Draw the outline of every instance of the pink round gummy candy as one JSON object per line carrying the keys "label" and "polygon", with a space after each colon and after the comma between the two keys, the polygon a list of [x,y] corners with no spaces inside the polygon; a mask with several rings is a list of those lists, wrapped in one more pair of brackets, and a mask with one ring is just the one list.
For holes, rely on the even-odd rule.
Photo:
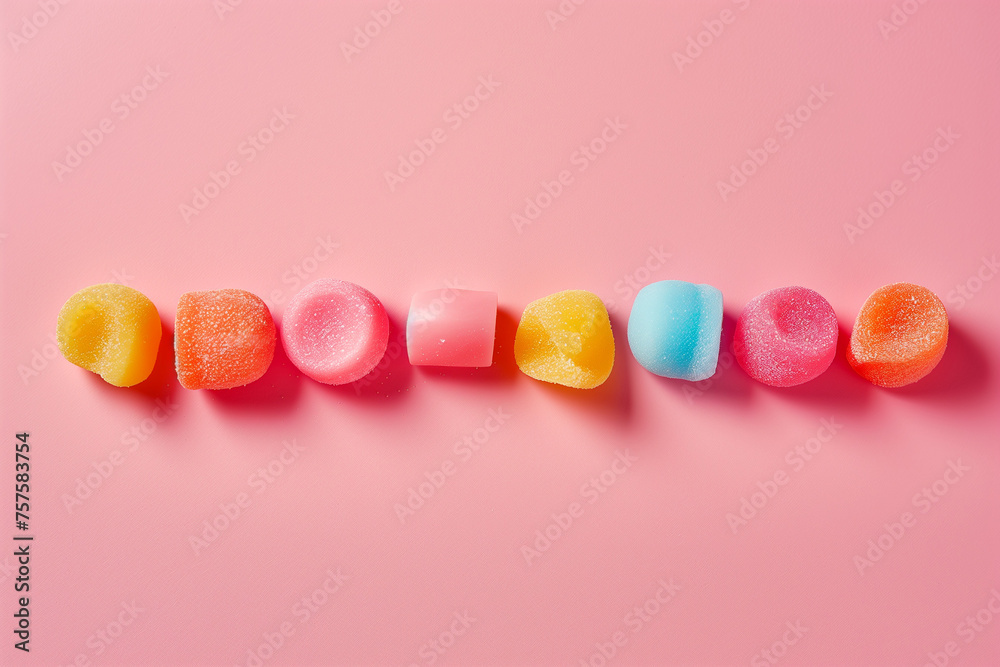
{"label": "pink round gummy candy", "polygon": [[337,385],[352,382],[365,376],[380,362],[387,348],[389,328],[388,317],[382,304],[371,292],[353,283],[334,279],[319,279],[307,285],[291,299],[283,315],[281,326],[281,336],[287,356],[297,368],[312,379],[326,384]]}
{"label": "pink round gummy candy", "polygon": [[821,295],[810,289],[794,286],[771,290],[756,297],[747,304],[738,320],[734,336],[734,349],[738,362],[751,377],[765,384],[778,387],[787,387],[804,383],[822,374],[830,365],[835,355],[838,335],[838,324],[833,308]]}

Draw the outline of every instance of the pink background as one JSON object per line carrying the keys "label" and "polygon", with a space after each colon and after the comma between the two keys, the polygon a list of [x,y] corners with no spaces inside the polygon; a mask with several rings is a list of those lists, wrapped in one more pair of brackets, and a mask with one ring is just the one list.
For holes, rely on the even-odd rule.
{"label": "pink background", "polygon": [[[248,665],[395,664],[772,664],[833,665],[924,665],[932,653],[956,665],[1000,664],[1000,623],[986,605],[1000,585],[998,406],[999,249],[1000,6],[993,2],[902,2],[914,13],[887,34],[893,2],[587,2],[552,27],[558,2],[408,2],[350,59],[342,50],[388,3],[245,1],[220,16],[211,2],[70,2],[48,18],[37,0],[0,2],[3,26],[0,147],[2,290],[2,426],[0,543],[13,545],[13,433],[28,430],[32,445],[31,654],[13,650],[13,546],[0,548],[0,664]],[[302,277],[356,281],[383,299],[397,341],[412,293],[451,284],[500,293],[497,362],[487,371],[411,368],[399,349],[363,386],[325,387],[296,373],[280,351],[265,378],[246,388],[215,393],[183,391],[173,374],[170,338],[177,299],[185,291],[238,286],[268,298],[277,320]],[[883,284],[904,280],[926,285],[946,300],[952,324],[948,351],[934,375],[902,391],[879,390],[851,372],[842,354],[820,380],[782,391],[752,382],[726,353],[714,379],[697,385],[653,377],[632,359],[623,334],[635,286],[663,278],[711,283],[725,294],[725,346],[742,305],[765,289],[796,284],[816,289],[834,305],[845,337],[866,296]],[[119,280],[152,298],[164,320],[165,344],[152,379],[131,390],[116,389],[55,355],[51,340],[60,304],[83,286]],[[533,299],[568,288],[593,290],[610,304],[618,347],[617,365],[605,386],[590,392],[565,390],[528,379],[512,363],[513,331],[522,308]],[[521,551],[576,501],[583,512],[530,564]],[[180,209],[231,161],[239,170],[201,212],[185,221]],[[444,141],[393,190],[384,173],[432,135]],[[403,523],[393,508],[444,466],[454,473]],[[518,230],[511,219],[565,170],[567,183],[534,221]],[[251,502],[198,553],[189,540],[240,497]],[[773,152],[724,201],[717,183],[767,145]],[[103,123],[112,130],[67,174],[52,166]],[[844,231],[898,179],[892,205],[859,236]],[[726,518],[761,487],[774,494],[735,534]],[[303,619],[301,602],[339,570],[348,579]],[[601,134],[608,118],[623,125],[592,162],[576,152]],[[254,472],[279,458],[285,441],[303,449],[271,481]],[[965,469],[933,504],[918,495],[944,477],[950,461]],[[261,151],[243,143],[271,124],[275,108],[289,117]],[[608,486],[589,486],[618,457],[634,459]],[[892,548],[860,573],[857,561],[880,538]],[[112,470],[81,502],[66,506],[77,486]],[[819,434],[828,440],[808,462],[793,452]],[[906,511],[914,518],[898,539],[882,535]],[[668,603],[655,602],[660,579],[680,587]],[[480,87],[465,118],[448,113]],[[936,161],[924,172],[909,161],[926,150]],[[486,437],[490,409],[509,416]],[[702,33],[689,64],[674,61]],[[466,437],[485,440],[478,452],[458,445]],[[841,425],[830,439],[822,419]]]}

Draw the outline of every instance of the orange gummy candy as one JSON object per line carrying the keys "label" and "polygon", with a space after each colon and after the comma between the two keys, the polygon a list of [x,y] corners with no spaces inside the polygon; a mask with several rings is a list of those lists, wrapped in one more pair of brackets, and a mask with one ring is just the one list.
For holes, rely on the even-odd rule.
{"label": "orange gummy candy", "polygon": [[176,369],[181,385],[188,389],[225,389],[245,385],[258,379],[266,372],[273,358],[276,341],[276,329],[270,312],[264,302],[254,294],[238,289],[191,292],[182,295],[178,305],[175,324],[175,341]]}
{"label": "orange gummy candy", "polygon": [[948,319],[946,310],[940,299],[927,288],[907,283],[894,283],[876,290],[864,303],[853,328],[847,355],[850,364],[858,374],[876,385],[889,388],[905,386],[922,378],[932,371],[944,354],[948,336]]}

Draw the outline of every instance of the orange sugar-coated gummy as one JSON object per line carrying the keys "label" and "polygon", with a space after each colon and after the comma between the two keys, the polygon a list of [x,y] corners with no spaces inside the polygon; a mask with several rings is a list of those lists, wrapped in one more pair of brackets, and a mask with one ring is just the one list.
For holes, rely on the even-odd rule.
{"label": "orange sugar-coated gummy", "polygon": [[63,306],[58,316],[57,333],[58,347],[65,358],[72,363],[100,375],[107,383],[120,387],[129,387],[145,380],[153,369],[162,333],[162,328],[158,313],[153,303],[139,291],[120,284],[108,283],[87,287],[71,296]]}
{"label": "orange sugar-coated gummy", "polygon": [[182,295],[178,305],[175,324],[175,341],[176,369],[181,385],[188,389],[226,389],[245,385],[258,379],[266,372],[273,358],[276,341],[276,329],[270,312],[264,302],[254,294],[238,289],[190,292]]}
{"label": "orange sugar-coated gummy", "polygon": [[854,325],[847,354],[849,362],[856,372],[874,384],[890,388],[905,386],[922,378],[932,371],[944,354],[948,337],[948,318],[944,305],[938,297],[926,288],[908,283],[894,283],[878,289],[865,301]]}

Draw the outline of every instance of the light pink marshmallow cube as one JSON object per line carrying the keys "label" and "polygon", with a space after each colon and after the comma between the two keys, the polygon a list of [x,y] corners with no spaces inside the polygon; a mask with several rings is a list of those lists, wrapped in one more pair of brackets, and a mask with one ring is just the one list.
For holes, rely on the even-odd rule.
{"label": "light pink marshmallow cube", "polygon": [[497,293],[491,292],[446,288],[414,294],[406,326],[408,358],[411,364],[419,366],[485,367],[492,365],[498,300]]}

